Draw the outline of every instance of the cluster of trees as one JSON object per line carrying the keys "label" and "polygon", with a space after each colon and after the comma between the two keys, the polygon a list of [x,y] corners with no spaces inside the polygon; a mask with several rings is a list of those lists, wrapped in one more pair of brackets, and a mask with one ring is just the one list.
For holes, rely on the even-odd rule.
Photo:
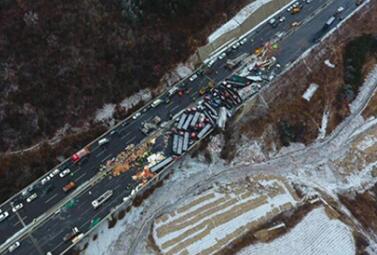
{"label": "cluster of trees", "polygon": [[194,6],[198,4],[199,0],[168,0],[170,1],[162,0],[122,0],[121,5],[123,10],[122,14],[129,20],[135,22],[139,22],[146,19],[150,15],[156,14],[169,19],[174,19],[180,15],[185,15],[189,13]]}
{"label": "cluster of trees", "polygon": [[29,146],[42,139],[53,135],[56,130],[65,124],[80,125],[82,119],[90,116],[105,103],[117,103],[126,97],[143,88],[157,86],[161,76],[176,63],[183,60],[193,53],[197,46],[204,43],[209,27],[224,19],[223,13],[234,12],[244,1],[218,0],[201,1],[195,0],[91,0],[73,1],[46,0],[30,1],[2,1],[0,11],[0,84],[0,151],[11,150],[24,146]]}
{"label": "cluster of trees", "polygon": [[[46,138],[52,137],[56,131],[67,123],[73,126],[79,126],[92,117],[96,110],[106,103],[117,103],[141,89],[157,86],[163,74],[177,63],[185,60],[201,44],[205,43],[206,38],[214,26],[223,22],[229,14],[235,13],[246,1],[218,0],[201,1],[197,0],[54,0],[18,1],[6,0],[0,1],[0,151],[17,150],[37,143]],[[19,154],[0,154],[0,198],[5,199],[59,163],[56,158],[61,155],[68,156],[104,131],[104,127],[98,127],[93,123],[90,131],[68,136],[57,146],[52,147],[45,143],[40,149]],[[117,109],[115,117],[122,118],[125,114],[121,109]]]}
{"label": "cluster of trees", "polygon": [[297,123],[293,124],[292,122],[286,120],[282,120],[277,123],[278,132],[279,136],[280,142],[283,146],[289,146],[290,143],[301,142],[304,140],[303,137],[305,132],[305,128],[303,124],[301,123]]}
{"label": "cluster of trees", "polygon": [[358,92],[359,88],[362,84],[365,77],[363,75],[363,68],[368,59],[373,58],[377,59],[377,37],[369,34],[358,37],[351,41],[346,45],[343,56],[344,62],[344,85],[341,89],[339,93],[339,97],[347,102],[351,102],[356,96]]}

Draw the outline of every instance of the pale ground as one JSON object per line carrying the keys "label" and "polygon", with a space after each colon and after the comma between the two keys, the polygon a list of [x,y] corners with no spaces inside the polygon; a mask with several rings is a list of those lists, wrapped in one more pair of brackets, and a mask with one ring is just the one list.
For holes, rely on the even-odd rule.
{"label": "pale ground", "polygon": [[250,4],[245,7],[240,11],[231,19],[212,33],[208,38],[208,42],[210,43],[214,41],[222,35],[236,28],[241,24],[259,8],[272,0],[255,0],[257,1],[252,1]]}
{"label": "pale ground", "polygon": [[163,76],[162,80],[167,86],[171,86],[176,83],[180,80],[186,78],[192,74],[194,69],[193,65],[190,61],[190,60],[186,63],[182,63],[178,64],[176,68],[170,72]]}
{"label": "pale ground", "polygon": [[[120,104],[120,106],[125,107],[123,108],[127,111],[131,109],[140,103],[144,102],[144,103],[149,101],[152,97],[152,95],[151,90],[147,89],[143,89],[145,90],[141,90],[133,95],[124,99]],[[110,125],[111,126],[115,124],[113,117],[113,116],[115,109],[116,104],[105,104],[101,109],[97,110],[96,114],[95,115],[95,121],[99,122],[103,122]]]}
{"label": "pale ground", "polygon": [[[115,230],[106,231],[107,225],[100,226],[98,232],[104,231],[95,242],[90,242],[88,249],[84,254],[144,254],[153,254],[151,250],[146,244],[148,234],[155,217],[164,213],[174,210],[176,205],[201,193],[211,187],[214,182],[221,183],[227,183],[239,180],[247,176],[252,176],[261,173],[265,174],[286,176],[292,183],[299,184],[304,194],[311,196],[320,190],[337,200],[337,192],[347,189],[354,189],[363,190],[376,182],[376,178],[371,178],[371,172],[376,164],[377,158],[372,157],[367,161],[358,161],[351,156],[357,155],[351,148],[368,151],[374,146],[373,132],[376,132],[377,123],[376,119],[364,120],[360,114],[373,94],[377,84],[377,66],[363,86],[358,96],[351,106],[352,114],[347,118],[330,134],[309,146],[297,145],[293,149],[284,150],[274,156],[266,162],[257,141],[241,141],[237,154],[236,163],[229,166],[218,157],[219,149],[222,142],[221,136],[215,137],[209,147],[212,148],[213,162],[209,166],[201,155],[197,160],[187,157],[177,164],[171,177],[163,186],[155,191],[143,204],[142,215],[140,209],[131,211],[123,220],[116,225]],[[370,249],[375,252],[375,236],[367,236],[371,244]],[[258,155],[255,159],[251,156],[248,161],[248,155]],[[353,170],[348,172],[347,167]]]}

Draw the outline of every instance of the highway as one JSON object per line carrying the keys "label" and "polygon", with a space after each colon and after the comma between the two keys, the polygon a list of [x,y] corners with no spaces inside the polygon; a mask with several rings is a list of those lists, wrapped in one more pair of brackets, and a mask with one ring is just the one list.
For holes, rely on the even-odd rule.
{"label": "highway", "polygon": [[[136,173],[136,169],[132,169],[128,172],[116,177],[105,175],[99,170],[100,165],[119,154],[128,145],[141,143],[147,136],[140,131],[143,122],[147,122],[157,115],[164,121],[169,121],[171,117],[199,100],[199,88],[207,86],[209,79],[219,83],[232,74],[233,70],[224,67],[227,59],[233,59],[244,53],[250,53],[271,39],[279,32],[288,33],[279,43],[279,48],[275,55],[279,64],[283,67],[296,59],[307,49],[313,45],[313,36],[320,31],[326,21],[336,12],[337,8],[342,6],[346,9],[340,14],[345,17],[356,8],[355,2],[347,0],[314,0],[309,4],[305,4],[301,12],[293,16],[284,9],[277,16],[285,16],[286,20],[274,28],[270,24],[266,23],[247,36],[247,42],[234,50],[228,51],[226,58],[217,60],[204,74],[199,74],[197,79],[191,81],[187,79],[177,84],[185,92],[183,96],[176,94],[171,97],[164,93],[159,97],[164,101],[169,97],[171,102],[161,104],[154,108],[149,105],[140,110],[141,114],[137,119],[129,118],[113,129],[114,133],[108,132],[103,135],[111,141],[104,146],[100,146],[95,142],[89,146],[91,153],[84,162],[78,164],[68,160],[58,167],[61,171],[67,168],[71,169],[71,174],[62,178],[57,175],[42,186],[40,179],[31,185],[33,190],[23,195],[21,191],[0,206],[1,212],[8,211],[10,216],[0,223],[0,243],[3,243],[22,229],[25,225],[35,226],[17,239],[21,245],[11,253],[6,250],[0,254],[45,254],[49,251],[53,254],[61,254],[71,243],[63,241],[64,236],[76,227],[82,232],[86,232],[93,227],[98,220],[103,218],[126,197],[130,195],[131,191],[139,184],[130,177]],[[109,189],[114,193],[111,199],[97,209],[92,208],[91,202]],[[166,155],[172,155],[171,147],[161,135],[153,147],[152,151],[164,150]],[[70,181],[75,181],[79,187],[77,192],[67,193],[61,188]],[[25,201],[28,196],[34,192],[39,196],[30,203]],[[12,212],[12,206],[23,202],[23,207],[15,213]],[[290,24],[295,21],[303,21],[300,26],[293,28]],[[99,179],[94,185],[85,185],[94,177]],[[47,217],[42,216],[49,211],[53,213]],[[42,222],[33,223],[39,216]],[[275,75],[283,70],[275,69]],[[12,240],[7,247],[17,240]]]}

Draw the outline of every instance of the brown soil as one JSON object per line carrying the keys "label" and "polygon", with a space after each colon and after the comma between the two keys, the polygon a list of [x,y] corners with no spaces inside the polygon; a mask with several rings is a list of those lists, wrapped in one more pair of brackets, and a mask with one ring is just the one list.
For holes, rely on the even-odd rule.
{"label": "brown soil", "polygon": [[[377,220],[376,216],[377,210],[376,200],[377,190],[377,183],[373,187],[363,193],[356,193],[352,192],[340,194],[338,196],[343,205],[345,205],[352,214],[355,219],[360,223],[364,229],[371,233],[371,236],[374,236],[377,230]],[[369,245],[368,240],[359,232],[354,231],[353,235],[356,241],[357,254],[361,255],[365,255],[370,254],[365,250]]]}
{"label": "brown soil", "polygon": [[148,247],[149,247],[153,250],[156,255],[160,255],[162,254],[161,251],[157,245],[154,240],[152,231],[153,227],[153,225],[151,225],[150,230],[147,232],[149,233],[147,238],[147,243]]}
{"label": "brown soil", "polygon": [[[345,50],[351,42],[366,33],[377,36],[377,27],[372,24],[377,24],[377,2],[372,2],[370,8],[365,8],[362,12],[348,20],[337,32],[328,38],[318,47],[313,50],[311,55],[306,57],[305,61],[301,61],[272,84],[272,88],[261,94],[269,106],[268,110],[262,107],[260,101],[241,121],[240,130],[251,138],[261,137],[269,126],[273,129],[277,146],[285,146],[292,142],[300,142],[306,144],[312,143],[318,135],[318,130],[321,124],[323,114],[325,110],[330,112],[328,126],[326,132],[330,133],[349,113],[348,105],[351,101],[344,96],[345,72],[344,56],[348,56]],[[302,95],[311,83],[319,84],[319,88],[309,102],[303,99]],[[364,77],[377,58],[372,54],[367,56],[362,69]],[[337,66],[334,69],[327,67],[323,62],[328,59]],[[355,95],[361,83],[356,85],[352,91]],[[337,45],[337,47],[331,47],[327,45]]]}
{"label": "brown soil", "polygon": [[122,211],[118,212],[117,219],[120,220],[124,218],[126,213],[126,211],[124,210],[120,210]]}
{"label": "brown soil", "polygon": [[221,155],[220,153],[221,158],[222,158],[230,162],[235,156],[237,151],[237,141],[241,138],[239,130],[233,122],[228,121],[227,126],[224,133],[224,142],[225,142],[222,148]]}
{"label": "brown soil", "polygon": [[353,236],[355,241],[356,249],[356,254],[359,255],[371,255],[365,250],[368,248],[369,244],[368,240],[359,232],[355,231],[353,231]]}
{"label": "brown soil", "polygon": [[76,250],[74,248],[68,251],[67,252],[66,254],[69,255],[80,255],[80,251]]}
{"label": "brown soil", "polygon": [[377,203],[376,199],[377,193],[377,183],[373,187],[363,193],[352,193],[354,192],[339,194],[339,197],[341,201],[351,212],[354,217],[362,224],[364,228],[374,233],[377,233]]}

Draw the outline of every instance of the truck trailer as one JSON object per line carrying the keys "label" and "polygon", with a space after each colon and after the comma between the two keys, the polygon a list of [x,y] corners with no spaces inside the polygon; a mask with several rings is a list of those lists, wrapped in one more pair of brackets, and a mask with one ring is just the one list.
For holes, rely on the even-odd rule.
{"label": "truck trailer", "polygon": [[113,191],[112,190],[108,190],[99,197],[96,200],[92,201],[92,205],[94,208],[95,209],[97,208],[109,199],[113,195]]}
{"label": "truck trailer", "polygon": [[207,124],[198,134],[197,136],[199,140],[200,139],[204,136],[204,135],[208,133],[208,132],[211,128],[212,126],[209,124]]}
{"label": "truck trailer", "polygon": [[74,163],[78,162],[84,157],[90,154],[90,152],[89,148],[86,147],[73,154],[71,158]]}
{"label": "truck trailer", "polygon": [[70,182],[66,184],[63,188],[63,191],[67,192],[76,188],[76,183],[72,181],[70,181]]}
{"label": "truck trailer", "polygon": [[163,168],[169,164],[173,161],[173,157],[167,157],[167,158],[161,161],[155,165],[150,168],[151,172],[155,173]]}

